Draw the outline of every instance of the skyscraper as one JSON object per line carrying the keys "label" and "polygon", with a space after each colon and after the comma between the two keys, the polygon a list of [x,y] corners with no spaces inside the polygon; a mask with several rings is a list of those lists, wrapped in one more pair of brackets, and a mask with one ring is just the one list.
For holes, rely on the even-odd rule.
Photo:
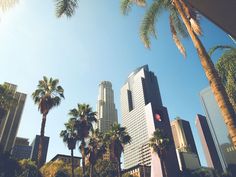
{"label": "skyscraper", "polygon": [[191,170],[195,169],[200,168],[200,162],[199,158],[192,132],[189,122],[178,117],[175,120],[171,121],[171,127],[173,135],[175,145],[177,153],[178,160],[180,169],[182,171],[187,170],[185,169]]}
{"label": "skyscraper", "polygon": [[16,136],[20,122],[26,98],[26,94],[22,93],[16,91],[17,87],[16,85],[8,83],[3,83],[6,85],[14,92],[14,97],[16,101],[12,107],[8,112],[6,116],[1,120],[0,125],[0,149],[2,149],[4,151],[11,151],[15,141]]}
{"label": "skyscraper", "polygon": [[[167,109],[163,107],[158,84],[157,79],[153,72],[149,71],[148,66],[146,65],[137,69],[129,75],[128,79],[125,83],[121,89],[121,104],[122,126],[127,127],[127,130],[132,139],[131,143],[125,146],[124,151],[124,164],[125,168],[130,168],[136,165],[140,164],[151,165],[151,150],[148,144],[149,140],[156,128],[162,129],[165,134],[169,137],[171,142],[173,141]],[[173,177],[178,176],[178,166],[176,154],[174,144],[172,144],[168,150],[166,160],[166,169],[169,173],[168,172],[169,176]],[[162,171],[160,165],[157,170]]]}
{"label": "skyscraper", "polygon": [[233,174],[236,174],[236,151],[233,145],[229,136],[228,130],[223,120],[223,118],[214,96],[209,86],[200,92],[200,95],[202,103],[206,116],[208,125],[210,129],[216,148],[221,164],[224,172],[228,169],[227,168],[233,172]]}
{"label": "skyscraper", "polygon": [[[36,136],[32,143],[31,142],[32,149],[30,157],[32,160],[37,162],[38,158],[39,145],[40,141],[40,135],[36,135]],[[46,161],[48,148],[49,142],[49,137],[45,136],[43,138],[43,143],[42,158],[42,162],[45,163]]]}
{"label": "skyscraper", "polygon": [[117,113],[114,102],[114,95],[111,82],[107,81],[102,81],[99,85],[99,94],[97,104],[97,111],[98,127],[100,131],[104,132],[108,131],[115,122],[119,123],[118,122]]}
{"label": "skyscraper", "polygon": [[16,137],[15,143],[13,148],[12,151],[12,157],[18,160],[25,159],[29,159],[30,157],[31,152],[32,148],[33,147],[29,146],[29,142],[28,139],[19,137]]}
{"label": "skyscraper", "polygon": [[198,131],[202,145],[206,160],[208,167],[210,167],[222,172],[222,167],[220,161],[213,138],[210,131],[207,121],[205,116],[198,114],[197,114],[195,123],[198,130]]}
{"label": "skyscraper", "polygon": [[187,151],[190,151],[198,155],[195,143],[192,132],[189,122],[185,120],[181,119],[178,116],[175,120],[171,121],[171,127],[173,135],[175,145],[176,149],[186,148]]}

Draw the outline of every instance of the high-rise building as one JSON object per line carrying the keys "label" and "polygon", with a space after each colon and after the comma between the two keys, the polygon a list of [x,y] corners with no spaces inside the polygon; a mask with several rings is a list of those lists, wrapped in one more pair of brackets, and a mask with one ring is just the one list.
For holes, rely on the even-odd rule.
{"label": "high-rise building", "polygon": [[224,172],[228,169],[227,168],[233,172],[233,174],[236,174],[236,150],[233,145],[229,135],[228,130],[223,120],[223,118],[214,96],[209,86],[200,92],[200,95],[202,103],[206,116],[208,125],[215,144],[218,155]]}
{"label": "high-rise building", "polygon": [[[36,135],[36,136],[32,143],[31,142],[32,149],[30,157],[32,160],[37,162],[38,158],[39,145],[40,141],[40,135]],[[42,162],[45,163],[46,161],[48,148],[49,142],[49,137],[45,136],[44,135],[43,142],[42,158]]]}
{"label": "high-rise building", "polygon": [[184,170],[188,169],[191,170],[195,169],[200,168],[200,162],[199,158],[192,132],[189,122],[185,120],[181,119],[177,117],[175,120],[171,121],[171,127],[175,145],[177,153],[178,160],[180,168],[180,170],[184,171]]}
{"label": "high-rise building", "polygon": [[202,145],[208,167],[216,169],[217,171],[222,172],[222,167],[220,161],[213,138],[210,131],[207,121],[205,116],[198,114],[197,114],[195,123],[198,130],[198,131]]}
{"label": "high-rise building", "polygon": [[99,85],[99,92],[97,104],[97,113],[98,125],[98,129],[103,132],[107,132],[116,121],[118,123],[117,111],[115,107],[114,100],[114,95],[111,82],[107,81],[102,81]]}
{"label": "high-rise building", "polygon": [[25,102],[26,98],[26,94],[22,93],[16,91],[17,87],[16,85],[8,83],[3,83],[6,85],[11,89],[14,93],[15,102],[12,107],[8,112],[6,116],[0,121],[0,149],[2,149],[4,151],[11,151],[13,147],[17,133],[21,118]]}
{"label": "high-rise building", "polygon": [[175,145],[176,149],[187,149],[184,151],[190,151],[198,155],[195,143],[192,132],[189,122],[185,120],[181,119],[178,116],[175,120],[171,121],[171,127],[173,135]]}
{"label": "high-rise building", "polygon": [[16,138],[15,143],[13,148],[12,151],[12,157],[18,160],[25,159],[29,159],[31,154],[32,147],[30,146],[29,145],[29,140],[25,138],[17,137]]}
{"label": "high-rise building", "polygon": [[[130,74],[127,80],[121,89],[121,104],[122,126],[126,127],[128,132],[132,139],[131,143],[125,146],[124,151],[124,167],[127,169],[135,166],[141,164],[151,166],[151,150],[148,144],[151,137],[156,128],[161,129],[170,139],[173,143],[173,141],[167,109],[163,107],[157,79],[153,72],[149,71],[148,67],[149,66],[145,65],[137,69]],[[165,165],[166,163],[166,169],[168,172],[169,176],[174,177],[179,175],[178,164],[174,144],[172,144],[168,150]],[[157,170],[162,171],[160,164]]]}

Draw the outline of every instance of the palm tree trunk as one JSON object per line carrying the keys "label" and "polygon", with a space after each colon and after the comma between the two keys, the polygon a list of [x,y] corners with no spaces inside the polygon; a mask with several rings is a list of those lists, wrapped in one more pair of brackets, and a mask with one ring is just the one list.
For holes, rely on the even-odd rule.
{"label": "palm tree trunk", "polygon": [[43,155],[44,139],[44,135],[46,120],[46,114],[43,114],[41,125],[40,138],[40,140],[38,150],[38,159],[37,166],[39,170],[43,164],[42,159],[43,161]]}
{"label": "palm tree trunk", "polygon": [[84,150],[85,146],[84,148],[85,144],[84,140],[82,140],[81,144],[81,148],[82,162],[82,169],[83,177],[85,177],[85,148]]}
{"label": "palm tree trunk", "polygon": [[[229,133],[230,136],[235,147],[236,147],[236,128],[235,113],[227,95],[224,87],[216,70],[213,63],[200,40],[194,32],[188,19],[182,8],[185,3],[183,0],[173,0],[174,4],[180,15],[185,25],[194,45],[196,49],[203,68],[205,72],[206,76],[209,81],[212,90],[219,107],[223,116],[223,118],[227,126]],[[182,6],[180,5],[183,4]]]}
{"label": "palm tree trunk", "polygon": [[90,177],[93,177],[93,165],[94,164],[90,163]]}
{"label": "palm tree trunk", "polygon": [[121,177],[121,167],[120,158],[117,158],[117,167],[118,177]]}
{"label": "palm tree trunk", "polygon": [[72,177],[74,177],[74,158],[73,149],[71,149],[71,154],[72,168]]}

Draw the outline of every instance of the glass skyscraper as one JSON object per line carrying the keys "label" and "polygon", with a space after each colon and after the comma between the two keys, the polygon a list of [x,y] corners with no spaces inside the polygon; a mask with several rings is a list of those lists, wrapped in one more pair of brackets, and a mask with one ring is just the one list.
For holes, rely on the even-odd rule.
{"label": "glass skyscraper", "polygon": [[206,87],[208,88],[203,89],[200,93],[201,100],[204,108],[207,120],[213,139],[216,146],[217,152],[218,153],[224,172],[228,167],[235,175],[236,173],[236,151],[232,143],[226,126],[223,120],[223,118],[210,87]]}
{"label": "glass skyscraper", "polygon": [[[153,72],[149,71],[148,66],[144,65],[133,72],[129,75],[127,80],[121,89],[121,104],[122,126],[126,127],[128,132],[132,139],[131,143],[125,146],[124,151],[124,167],[129,168],[133,167],[139,164],[151,165],[151,150],[148,144],[149,140],[156,128],[162,129],[165,134],[173,141],[167,109],[162,105],[162,102],[158,84],[157,79]],[[175,149],[174,144],[172,144],[168,151],[166,161],[166,168],[168,172],[168,176],[175,177],[179,175],[178,165],[176,153]],[[162,171],[161,167],[159,166],[157,171]]]}

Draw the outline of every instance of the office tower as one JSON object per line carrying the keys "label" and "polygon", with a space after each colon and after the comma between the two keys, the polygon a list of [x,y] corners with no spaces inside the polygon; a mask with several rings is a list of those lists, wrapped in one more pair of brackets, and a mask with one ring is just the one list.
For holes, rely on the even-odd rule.
{"label": "office tower", "polygon": [[195,143],[191,129],[189,122],[178,117],[175,120],[171,121],[171,127],[177,154],[180,170],[183,171],[187,169],[191,170],[195,169],[200,168],[200,162],[197,151]]}
{"label": "office tower", "polygon": [[213,139],[205,116],[198,114],[197,114],[195,123],[198,130],[198,131],[202,145],[206,160],[208,167],[214,168],[215,169],[218,171],[222,172],[222,168],[218,154]]}
{"label": "office tower", "polygon": [[[31,142],[32,149],[30,157],[32,160],[37,162],[38,158],[39,145],[40,141],[40,135],[36,135],[36,136],[32,143]],[[48,148],[49,142],[49,137],[45,136],[44,135],[43,142],[42,158],[42,162],[45,163],[46,161]]]}
{"label": "office tower", "polygon": [[[173,141],[167,109],[163,107],[157,79],[153,72],[149,71],[148,66],[144,65],[133,72],[129,75],[127,80],[121,89],[121,104],[122,126],[126,127],[128,132],[132,139],[132,142],[124,147],[124,167],[127,169],[135,166],[139,164],[151,166],[151,150],[148,144],[151,137],[156,128],[161,129],[170,139],[170,141]],[[174,144],[171,144],[168,150],[166,160],[166,168],[168,172],[169,176],[174,177],[179,175],[178,164]],[[162,172],[161,165],[158,166],[158,171]],[[158,158],[158,160],[160,165],[160,160]]]}
{"label": "office tower", "polygon": [[98,127],[100,131],[104,132],[108,131],[115,122],[118,122],[117,113],[114,102],[114,95],[111,82],[107,81],[102,81],[99,85],[99,94],[97,104],[97,111]]}
{"label": "office tower", "polygon": [[198,155],[195,143],[192,132],[189,122],[185,120],[181,119],[178,116],[175,120],[171,121],[171,127],[173,135],[175,145],[176,149],[187,149],[184,151],[190,151]]}
{"label": "office tower", "polygon": [[17,86],[13,84],[7,83],[3,83],[8,86],[14,93],[15,102],[12,107],[8,112],[6,116],[0,121],[0,149],[2,149],[4,151],[11,151],[15,141],[16,136],[20,122],[24,106],[26,98],[26,94],[15,91],[17,90]]}
{"label": "office tower", "polygon": [[29,146],[29,142],[28,139],[19,137],[16,137],[15,143],[12,150],[12,157],[18,160],[25,159],[29,159],[30,157],[31,152],[32,148],[33,147]]}
{"label": "office tower", "polygon": [[206,116],[208,125],[215,144],[218,155],[224,172],[228,169],[227,168],[233,172],[233,174],[236,174],[236,151],[233,145],[229,136],[228,130],[223,120],[223,118],[214,96],[209,86],[200,92],[200,96],[201,100]]}

